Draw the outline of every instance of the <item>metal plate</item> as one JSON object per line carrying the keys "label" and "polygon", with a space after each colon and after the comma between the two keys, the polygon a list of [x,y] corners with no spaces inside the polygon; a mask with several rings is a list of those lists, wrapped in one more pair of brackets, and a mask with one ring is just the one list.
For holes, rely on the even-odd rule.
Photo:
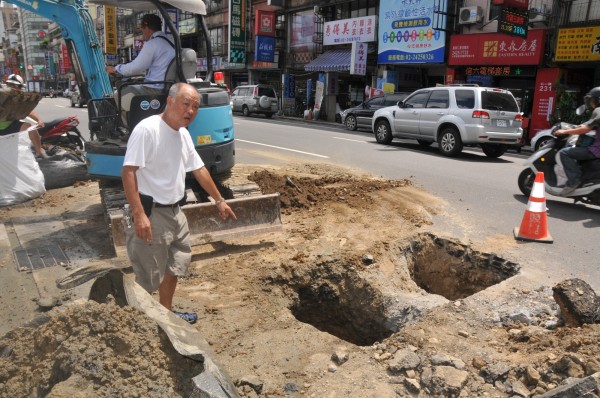
{"label": "metal plate", "polygon": [[46,246],[39,248],[20,249],[13,252],[18,271],[29,271],[51,267],[59,265],[65,265],[69,263],[69,259],[58,245]]}

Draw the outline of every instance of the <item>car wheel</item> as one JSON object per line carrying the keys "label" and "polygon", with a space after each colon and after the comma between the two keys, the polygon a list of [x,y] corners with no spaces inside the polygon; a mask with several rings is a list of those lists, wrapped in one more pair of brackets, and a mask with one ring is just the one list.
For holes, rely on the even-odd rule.
{"label": "car wheel", "polygon": [[375,130],[375,137],[377,142],[381,144],[386,144],[384,145],[390,144],[393,139],[390,126],[387,120],[381,120],[376,123]]}
{"label": "car wheel", "polygon": [[519,174],[518,181],[518,185],[520,190],[524,195],[529,196],[531,193],[535,179],[535,173],[529,168],[524,170]]}
{"label": "car wheel", "polygon": [[497,158],[501,156],[505,153],[507,149],[505,145],[491,144],[482,144],[481,146],[483,151],[486,156],[493,158]]}
{"label": "car wheel", "polygon": [[442,154],[450,157],[458,155],[462,150],[463,146],[459,132],[455,128],[451,127],[446,127],[441,133],[438,139],[439,149]]}
{"label": "car wheel", "polygon": [[265,113],[265,117],[269,119],[272,118],[273,114],[274,113]]}
{"label": "car wheel", "polygon": [[245,105],[242,109],[242,111],[243,115],[247,117],[250,116],[250,112],[248,107],[246,106]]}
{"label": "car wheel", "polygon": [[539,139],[536,143],[535,147],[535,151],[537,151],[542,147],[547,145],[550,143],[555,141],[556,140],[552,137],[551,137],[547,136],[549,137],[544,137]]}
{"label": "car wheel", "polygon": [[434,143],[431,141],[421,140],[417,140],[418,143],[422,146],[427,147],[432,145]]}
{"label": "car wheel", "polygon": [[348,130],[355,131],[357,128],[357,121],[355,116],[353,115],[348,115],[345,120],[345,125]]}

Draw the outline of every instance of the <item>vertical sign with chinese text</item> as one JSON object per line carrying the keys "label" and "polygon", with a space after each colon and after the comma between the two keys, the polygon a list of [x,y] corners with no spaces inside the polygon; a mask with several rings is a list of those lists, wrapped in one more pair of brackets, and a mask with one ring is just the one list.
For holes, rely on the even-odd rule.
{"label": "vertical sign with chinese text", "polygon": [[229,38],[228,61],[231,63],[245,63],[245,0],[229,0]]}
{"label": "vertical sign with chinese text", "polygon": [[105,11],[104,15],[105,23],[105,54],[117,54],[117,32],[116,25],[117,21],[116,16],[116,8],[112,6],[105,6]]}
{"label": "vertical sign with chinese text", "polygon": [[270,11],[260,10],[256,10],[255,23],[255,36],[267,36],[274,37],[276,36],[275,25],[275,21],[276,17],[274,12]]}
{"label": "vertical sign with chinese text", "polygon": [[275,38],[271,37],[263,36],[255,36],[255,60],[261,62],[267,62],[274,63],[275,45]]}
{"label": "vertical sign with chinese text", "polygon": [[367,53],[368,44],[360,42],[352,42],[351,60],[350,67],[350,74],[359,75],[366,75]]}
{"label": "vertical sign with chinese text", "polygon": [[538,69],[535,87],[534,99],[533,103],[532,112],[529,128],[529,137],[533,137],[539,130],[550,128],[550,117],[554,109],[556,94],[554,87],[555,83],[560,79],[560,68],[547,68],[545,69]]}

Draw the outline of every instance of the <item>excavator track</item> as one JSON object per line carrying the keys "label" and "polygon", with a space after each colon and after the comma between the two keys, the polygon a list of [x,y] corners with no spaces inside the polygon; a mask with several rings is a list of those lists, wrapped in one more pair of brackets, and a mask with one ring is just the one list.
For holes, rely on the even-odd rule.
{"label": "excavator track", "polygon": [[[192,246],[222,240],[282,230],[280,211],[279,194],[263,195],[258,185],[248,179],[247,175],[234,172],[224,174],[213,178],[221,194],[238,217],[238,220],[220,220],[211,200],[205,192],[190,189],[186,190],[188,203],[182,209],[186,215],[190,229]],[[121,255],[125,248],[125,227],[122,220],[123,216],[123,207],[127,202],[121,181],[111,180],[100,180],[100,193],[105,219],[116,256]]]}

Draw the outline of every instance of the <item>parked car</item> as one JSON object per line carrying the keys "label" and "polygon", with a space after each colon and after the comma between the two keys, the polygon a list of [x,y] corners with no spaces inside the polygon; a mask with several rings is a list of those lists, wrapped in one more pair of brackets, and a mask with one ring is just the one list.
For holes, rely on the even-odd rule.
{"label": "parked car", "polygon": [[75,89],[70,92],[70,99],[71,107],[75,107],[76,105],[81,108],[82,107],[87,103],[85,98],[81,95],[79,89]]}
{"label": "parked car", "polygon": [[372,117],[376,110],[397,104],[400,101],[405,99],[411,92],[399,92],[397,93],[386,93],[382,95],[371,98],[357,106],[346,109],[341,114],[341,121],[347,129],[353,131],[360,127],[371,129],[372,125]]}
{"label": "parked car", "polygon": [[264,114],[267,118],[271,118],[278,110],[278,101],[275,89],[272,86],[263,84],[257,84],[253,85],[244,85],[236,87],[231,94],[232,110],[235,112],[242,112],[244,116],[249,116],[254,113]]}
{"label": "parked car", "polygon": [[421,89],[417,90],[397,105],[377,110],[372,119],[372,126],[377,142],[388,145],[394,138],[415,138],[419,144],[428,146],[437,141],[441,153],[447,156],[457,156],[465,145],[479,145],[488,157],[501,157],[508,147],[518,145],[523,133],[521,125],[523,117],[515,98],[509,91],[497,88],[479,87],[475,85],[448,85]]}

